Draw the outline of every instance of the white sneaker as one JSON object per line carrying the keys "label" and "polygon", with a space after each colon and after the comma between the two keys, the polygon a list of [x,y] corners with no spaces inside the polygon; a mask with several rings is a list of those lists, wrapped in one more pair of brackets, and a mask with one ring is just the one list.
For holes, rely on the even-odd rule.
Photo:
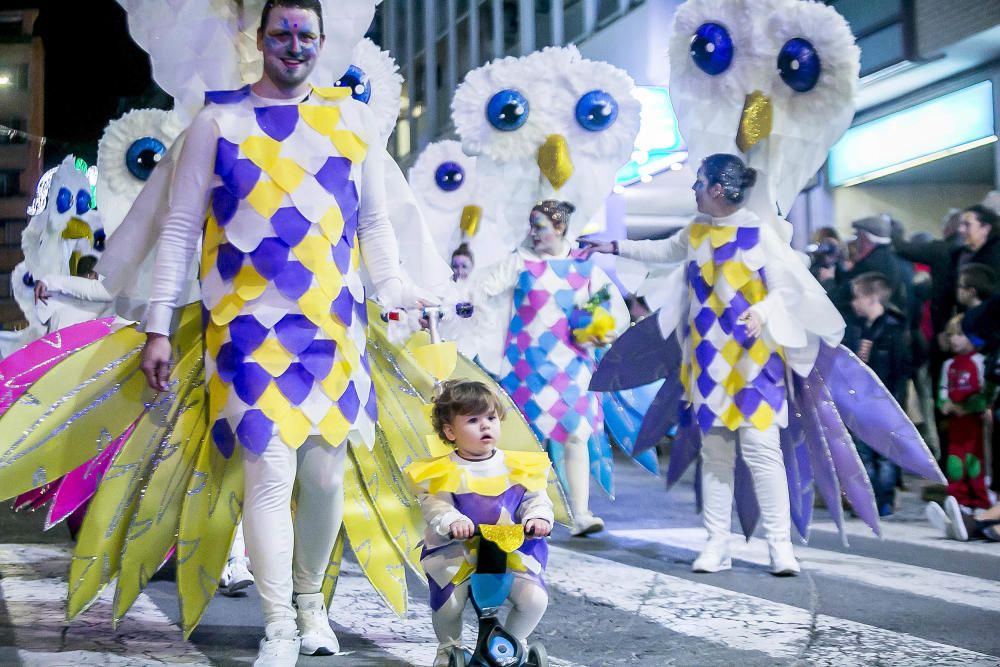
{"label": "white sneaker", "polygon": [[692,571],[700,573],[712,573],[731,569],[731,559],[729,547],[729,537],[724,538],[710,538],[692,565]]}
{"label": "white sneaker", "polygon": [[300,638],[295,623],[289,620],[284,620],[267,624],[265,628],[265,638],[260,641],[258,656],[254,663],[254,667],[294,667],[298,659],[300,644]]}
{"label": "white sneaker", "polygon": [[770,573],[776,576],[794,576],[800,574],[800,566],[794,555],[794,552],[790,541],[783,541],[779,542],[768,542],[770,561]]}
{"label": "white sneaker", "polygon": [[947,496],[943,504],[944,510],[951,524],[952,532],[949,536],[952,539],[965,542],[969,539],[967,529],[963,517],[963,512],[956,498],[952,496]]}
{"label": "white sneaker", "polygon": [[249,570],[249,559],[245,557],[231,557],[228,560],[221,576],[219,584],[220,593],[226,596],[231,597],[235,596],[245,589],[254,584],[254,578],[252,574]]}
{"label": "white sneaker", "polygon": [[330,625],[323,592],[310,594],[300,594],[296,596],[295,603],[297,610],[297,624],[301,637],[301,643],[300,652],[304,655],[318,655],[327,656],[336,654],[340,649],[338,640]]}
{"label": "white sneaker", "polygon": [[589,512],[575,516],[573,527],[571,531],[571,536],[575,537],[579,537],[603,531],[605,527],[604,521],[600,518],[595,516]]}
{"label": "white sneaker", "polygon": [[928,502],[925,508],[925,516],[928,522],[945,537],[951,539],[955,539],[953,525],[947,514],[941,506],[935,502]]}

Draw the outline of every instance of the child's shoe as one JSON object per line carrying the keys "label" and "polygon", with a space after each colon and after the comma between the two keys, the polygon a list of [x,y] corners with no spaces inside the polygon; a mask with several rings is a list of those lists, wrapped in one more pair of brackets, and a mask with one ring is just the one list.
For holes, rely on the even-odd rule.
{"label": "child's shoe", "polygon": [[233,557],[229,558],[221,576],[219,585],[220,593],[228,597],[232,597],[236,596],[245,589],[254,584],[254,578],[248,567],[249,563],[249,559],[245,557]]}
{"label": "child's shoe", "polygon": [[602,519],[593,515],[594,514],[588,512],[585,514],[577,515],[574,520],[571,536],[578,537],[600,532],[604,530],[605,525]]}
{"label": "child's shoe", "polygon": [[953,536],[949,537],[958,541],[968,541],[969,537],[963,516],[962,510],[956,498],[952,496],[945,497],[943,506],[954,532]]}
{"label": "child's shoe", "polygon": [[937,502],[929,502],[925,507],[925,516],[928,522],[945,537],[949,539],[956,539],[954,525],[942,507]]}

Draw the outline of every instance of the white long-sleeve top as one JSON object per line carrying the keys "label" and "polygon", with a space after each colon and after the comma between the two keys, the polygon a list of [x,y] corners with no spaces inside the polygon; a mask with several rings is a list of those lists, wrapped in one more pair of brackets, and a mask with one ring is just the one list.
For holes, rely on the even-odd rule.
{"label": "white long-sleeve top", "polygon": [[[169,335],[174,309],[187,304],[179,304],[202,233],[210,195],[218,180],[215,171],[216,152],[220,131],[215,114],[226,113],[225,106],[209,105],[199,112],[186,134],[168,191],[168,213],[164,221],[154,265],[147,312],[145,318],[147,332]],[[399,274],[399,253],[395,235],[388,216],[382,161],[390,158],[384,149],[374,141],[362,166],[360,179],[356,182],[359,198],[358,236],[363,259],[377,291],[386,305],[390,307],[399,305],[403,283]],[[254,107],[300,104],[301,100],[268,99],[251,92],[249,100]],[[367,113],[369,136],[375,137],[374,119]]]}
{"label": "white long-sleeve top", "polygon": [[[808,375],[816,358],[821,340],[830,346],[839,344],[845,328],[843,318],[829,300],[824,290],[791,249],[768,225],[762,225],[758,215],[743,207],[728,217],[711,219],[713,225],[761,226],[759,247],[764,254],[767,295],[749,309],[760,317],[765,331],[777,344],[784,347],[788,364],[801,376]],[[663,337],[669,336],[688,313],[688,295],[685,270],[682,264],[666,277],[641,290],[654,311],[659,311],[658,319]],[[646,262],[672,264],[689,260],[690,226],[665,240],[630,241],[618,241],[619,256]],[[694,222],[709,222],[702,217]]]}
{"label": "white long-sleeve top", "polygon": [[76,276],[54,274],[43,277],[40,281],[45,284],[50,296],[48,303],[37,305],[36,311],[42,321],[47,323],[49,331],[55,331],[79,323],[111,315],[113,298],[100,281]]}

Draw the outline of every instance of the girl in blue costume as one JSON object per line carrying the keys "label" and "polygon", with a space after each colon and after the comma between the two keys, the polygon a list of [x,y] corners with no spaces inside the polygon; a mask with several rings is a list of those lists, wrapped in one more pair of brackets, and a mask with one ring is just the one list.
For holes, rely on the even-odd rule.
{"label": "girl in blue costume", "polygon": [[499,398],[482,382],[455,380],[443,383],[433,406],[432,422],[439,437],[456,448],[445,456],[410,464],[404,471],[416,494],[427,524],[421,561],[428,578],[433,625],[439,644],[434,666],[447,666],[450,648],[461,644],[462,614],[469,596],[469,578],[476,568],[478,538],[472,539],[477,524],[524,525],[525,543],[508,556],[508,567],[516,576],[510,595],[513,607],[505,622],[506,629],[523,643],[544,615],[548,600],[542,576],[548,553],[544,537],[550,533],[553,522],[553,506],[545,491],[550,465],[543,452],[520,452],[497,449],[504,410]]}

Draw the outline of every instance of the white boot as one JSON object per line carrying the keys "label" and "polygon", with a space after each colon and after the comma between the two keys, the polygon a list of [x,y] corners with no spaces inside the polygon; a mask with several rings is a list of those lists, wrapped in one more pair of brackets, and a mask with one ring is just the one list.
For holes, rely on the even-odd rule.
{"label": "white boot", "polygon": [[226,596],[231,597],[235,596],[244,589],[254,584],[254,578],[252,574],[249,570],[249,559],[245,557],[233,557],[229,558],[221,576],[219,585],[220,593]]}
{"label": "white boot", "polygon": [[330,625],[322,592],[310,594],[299,594],[294,601],[297,609],[297,624],[301,637],[301,645],[300,652],[304,655],[322,655],[327,656],[336,654],[339,650],[339,642]]}
{"label": "white boot", "polygon": [[792,545],[790,541],[777,541],[768,543],[770,559],[770,573],[776,576],[794,576],[800,574],[800,566],[794,555]]}
{"label": "white boot", "polygon": [[712,573],[732,569],[728,537],[710,537],[692,565],[692,571],[702,573]]}
{"label": "white boot", "polygon": [[604,521],[598,517],[589,512],[574,515],[573,525],[570,536],[579,537],[603,531],[605,527]]}
{"label": "white boot", "polygon": [[265,637],[260,643],[258,656],[254,663],[254,667],[294,667],[298,659],[300,644],[300,638],[295,623],[289,620],[283,620],[267,624],[265,630]]}
{"label": "white boot", "polygon": [[459,645],[454,643],[443,643],[438,646],[432,667],[449,667],[450,659],[451,652],[459,647]]}

